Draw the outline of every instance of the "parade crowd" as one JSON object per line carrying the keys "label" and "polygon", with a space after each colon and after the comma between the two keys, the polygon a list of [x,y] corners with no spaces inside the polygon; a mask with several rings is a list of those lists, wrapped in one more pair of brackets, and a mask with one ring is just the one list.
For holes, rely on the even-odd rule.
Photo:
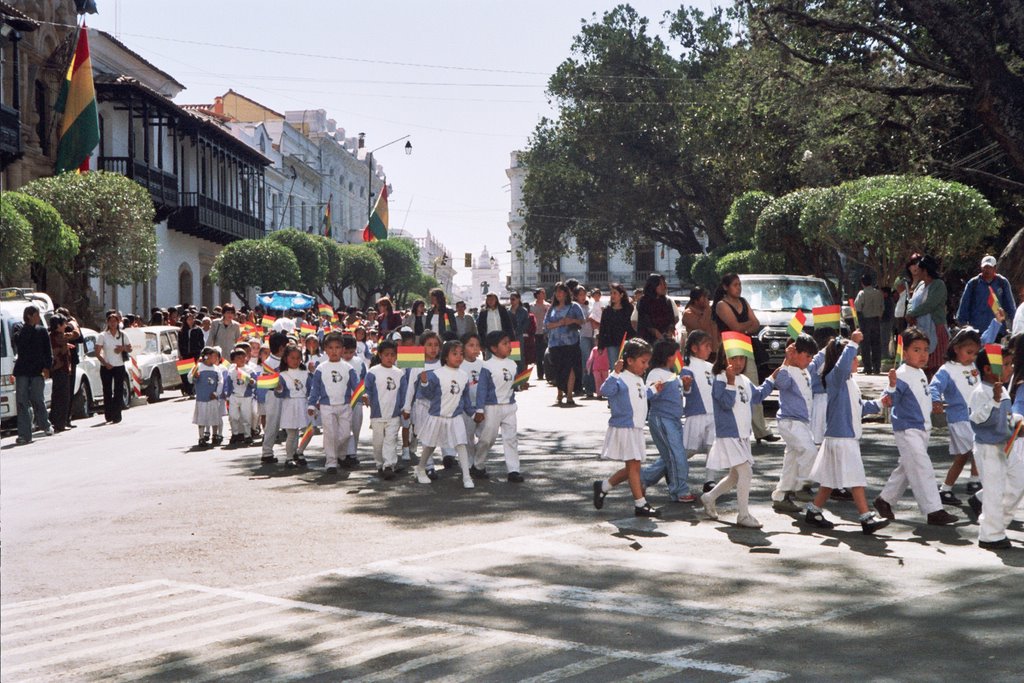
{"label": "parade crowd", "polygon": [[[809,527],[833,528],[823,509],[831,499],[853,500],[864,534],[872,534],[895,518],[893,507],[909,487],[928,524],[944,525],[959,519],[943,508],[962,504],[953,487],[969,466],[968,503],[980,516],[979,545],[996,550],[1011,546],[1004,532],[1024,494],[1024,438],[1017,438],[1024,415],[1024,320],[1009,282],[997,273],[996,259],[986,255],[953,311],[935,259],[915,254],[895,287],[879,289],[867,275],[853,303],[854,329],[844,339],[837,324],[795,325],[783,364],[766,377],[759,376],[759,321],[743,295],[740,277],[727,274],[713,294],[696,287],[683,309],[667,296],[666,278],[653,273],[640,291],[613,284],[607,294],[572,280],[557,283],[550,294],[537,288],[529,306],[513,291],[506,307],[493,292],[478,311],[469,312],[463,301],[450,308],[441,289],[400,312],[386,296],[366,311],[320,305],[305,311],[183,305],[152,311],[148,319],[111,310],[97,343],[107,423],[119,423],[125,368],[133,350],[122,329],[146,324],[178,326],[182,392],[193,400],[198,449],[223,445],[225,416],[229,418],[230,447],[261,445],[261,466],[274,466],[281,440],[287,468],[307,468],[305,451],[314,435],[323,435],[326,475],[357,467],[363,423],[368,421],[374,463],[381,478],[391,480],[408,465],[422,485],[437,480],[439,467],[459,472],[465,489],[488,476],[488,456],[500,436],[508,482],[523,482],[517,443],[516,393],[528,389],[530,374],[555,386],[557,408],[573,408],[578,398],[606,401],[611,415],[600,456],[622,464],[608,479],[593,482],[593,505],[600,510],[613,486],[628,483],[637,517],[658,517],[662,512],[647,501],[646,491],[664,478],[671,501],[702,505],[707,518],[718,519],[717,500],[735,490],[739,527],[761,527],[748,508],[753,472],[752,442],[785,442],[782,471],[771,498],[774,511],[795,514]],[[58,309],[44,329],[38,308],[29,305],[15,334],[19,443],[31,442],[33,422],[48,435],[67,429],[79,325],[67,309]],[[884,487],[869,505],[860,446],[863,416],[888,410],[899,460]],[[937,484],[928,451],[934,413],[945,412],[952,463],[942,484]],[[897,356],[881,396],[864,398],[854,376],[880,373],[882,357]],[[706,461],[701,491],[691,493],[689,460],[700,453]],[[777,436],[766,425],[761,404],[778,391]],[[54,379],[49,416],[41,397],[44,377]],[[645,467],[647,429],[659,456]]]}

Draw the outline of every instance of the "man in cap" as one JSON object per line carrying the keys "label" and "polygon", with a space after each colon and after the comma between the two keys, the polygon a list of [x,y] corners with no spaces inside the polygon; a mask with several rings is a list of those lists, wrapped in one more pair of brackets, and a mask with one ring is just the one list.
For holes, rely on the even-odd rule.
{"label": "man in cap", "polygon": [[986,255],[981,261],[979,274],[969,280],[964,290],[955,319],[962,324],[968,324],[982,332],[986,330],[995,316],[988,302],[991,290],[995,295],[999,306],[1006,312],[1006,320],[1012,321],[1016,310],[1016,306],[1010,284],[1006,278],[996,272],[997,262],[994,256]]}

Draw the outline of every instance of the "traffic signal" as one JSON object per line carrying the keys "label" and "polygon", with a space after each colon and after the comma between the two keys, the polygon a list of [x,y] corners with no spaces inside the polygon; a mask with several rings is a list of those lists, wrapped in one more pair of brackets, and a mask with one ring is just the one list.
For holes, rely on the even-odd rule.
{"label": "traffic signal", "polygon": [[472,256],[470,252],[466,252],[464,256],[464,268],[472,268]]}

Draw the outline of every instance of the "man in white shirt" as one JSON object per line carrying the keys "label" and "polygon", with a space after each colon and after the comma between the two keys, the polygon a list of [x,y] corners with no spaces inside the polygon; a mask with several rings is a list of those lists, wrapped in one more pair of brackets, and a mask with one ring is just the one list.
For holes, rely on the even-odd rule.
{"label": "man in white shirt", "polygon": [[593,329],[593,337],[596,339],[599,333],[600,324],[603,310],[603,306],[601,302],[602,294],[600,288],[593,288],[590,293],[591,301],[589,315],[589,320]]}

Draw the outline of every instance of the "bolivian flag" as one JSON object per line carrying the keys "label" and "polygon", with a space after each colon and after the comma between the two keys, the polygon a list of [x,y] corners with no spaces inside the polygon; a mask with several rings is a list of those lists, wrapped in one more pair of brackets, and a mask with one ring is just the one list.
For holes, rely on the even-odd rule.
{"label": "bolivian flag", "polygon": [[425,350],[423,346],[401,346],[398,348],[397,361],[398,368],[421,368],[425,367]]}
{"label": "bolivian flag", "polygon": [[531,374],[533,370],[533,366],[529,366],[515,376],[513,383],[513,387],[518,387],[524,385],[529,381]]}
{"label": "bolivian flag", "polygon": [[300,334],[306,336],[316,334],[318,328],[314,325],[309,323],[303,322],[300,326],[299,330]]}
{"label": "bolivian flag", "polygon": [[1001,308],[997,297],[992,287],[989,285],[989,293],[987,301],[987,304],[992,311],[994,316],[997,315],[1000,309]]}
{"label": "bolivian flag", "polygon": [[365,395],[366,391],[365,382],[364,378],[357,386],[353,392],[352,396],[350,400],[350,407],[355,408],[359,400]]}
{"label": "bolivian flag", "polygon": [[895,357],[895,365],[897,366],[901,364],[903,360],[903,335],[897,335],[897,339]]}
{"label": "bolivian flag", "polygon": [[318,304],[318,312],[320,315],[329,319],[334,319],[334,308],[327,304]]}
{"label": "bolivian flag", "polygon": [[87,167],[89,156],[99,143],[98,109],[93,79],[86,27],[83,23],[79,30],[76,50],[55,105],[56,110],[63,113],[55,167],[55,174]]}
{"label": "bolivian flag", "polygon": [[256,385],[258,389],[273,390],[278,386],[280,379],[280,374],[276,372],[269,372],[261,375],[257,380]]}
{"label": "bolivian flag", "polygon": [[806,314],[801,310],[797,310],[788,325],[787,332],[792,339],[796,340],[803,331],[806,322]]}
{"label": "bolivian flag", "polygon": [[276,317],[266,314],[262,318],[261,323],[262,327],[266,329],[270,329],[276,321]]}
{"label": "bolivian flag", "polygon": [[521,346],[519,342],[512,342],[509,357],[512,360],[516,361],[520,361],[522,357],[521,350]]}
{"label": "bolivian flag", "polygon": [[681,352],[677,351],[674,358],[673,368],[676,375],[680,374],[685,365],[683,357]]}
{"label": "bolivian flag", "polygon": [[812,312],[815,328],[840,328],[841,312],[841,307],[837,305],[812,308]]}
{"label": "bolivian flag", "polygon": [[988,358],[991,368],[991,372],[997,377],[1001,377],[1003,361],[1002,357],[1003,355],[1002,346],[999,344],[985,344],[985,352]]}
{"label": "bolivian flag", "polygon": [[381,192],[365,227],[363,233],[363,242],[369,242],[387,239],[388,233],[388,214],[387,187],[386,183],[382,188]]}
{"label": "bolivian flag", "polygon": [[855,306],[855,300],[851,297],[848,302],[851,312],[855,329],[859,329],[859,324],[858,315]]}
{"label": "bolivian flag", "polygon": [[725,352],[727,357],[743,356],[752,360],[754,359],[752,343],[750,337],[738,332],[728,331],[722,333],[722,347]]}
{"label": "bolivian flag", "polygon": [[185,376],[192,371],[196,366],[196,361],[192,358],[188,358],[176,362],[176,367],[178,374]]}
{"label": "bolivian flag", "polygon": [[305,449],[309,444],[314,433],[314,427],[311,423],[302,434],[299,442],[297,448],[298,453],[303,453]]}

